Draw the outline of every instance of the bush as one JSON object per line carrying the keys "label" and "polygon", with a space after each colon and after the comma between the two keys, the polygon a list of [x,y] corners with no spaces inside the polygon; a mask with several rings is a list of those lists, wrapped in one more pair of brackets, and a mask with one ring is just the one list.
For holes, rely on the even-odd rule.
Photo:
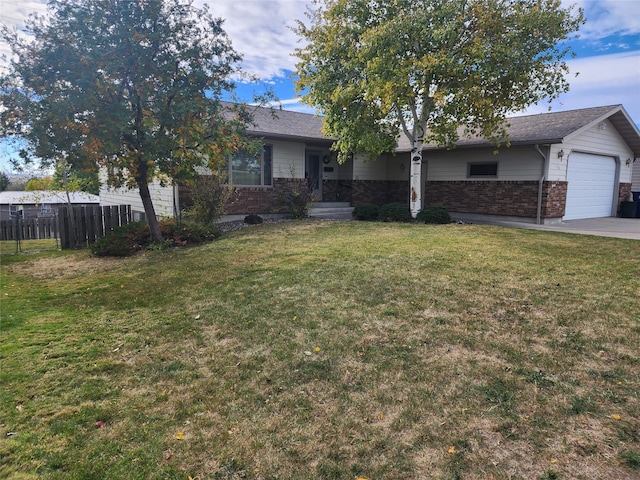
{"label": "bush", "polygon": [[254,214],[249,214],[251,215],[247,215],[244,219],[244,223],[251,225],[261,224],[263,223],[263,219],[260,215]]}
{"label": "bush", "polygon": [[355,207],[353,211],[353,215],[354,219],[358,220],[367,221],[374,221],[378,219],[379,213],[380,208],[376,205],[370,204],[360,204]]}
{"label": "bush", "polygon": [[189,188],[191,205],[186,208],[181,212],[183,217],[186,221],[208,225],[212,224],[224,214],[224,209],[227,204],[233,202],[234,198],[234,191],[232,187],[225,183],[226,178],[223,174],[217,175],[200,175],[186,183]]}
{"label": "bush", "polygon": [[412,221],[411,213],[408,205],[399,202],[395,203],[386,204],[381,207],[379,211],[378,220],[385,222],[408,222]]}
{"label": "bush", "polygon": [[295,219],[305,218],[309,216],[310,207],[313,200],[313,194],[308,185],[307,180],[303,179],[298,180],[293,179],[286,182],[283,187],[278,193],[280,201],[286,210],[291,213],[292,217]]}
{"label": "bush", "polygon": [[219,234],[214,227],[197,224],[186,224],[178,225],[173,221],[161,221],[160,226],[164,241],[160,244],[154,244],[151,240],[150,231],[146,222],[135,222],[119,227],[115,227],[106,235],[96,241],[92,248],[92,252],[97,256],[116,256],[120,257],[129,256],[139,251],[152,248],[167,248],[197,244],[212,240]]}
{"label": "bush", "polygon": [[448,212],[444,207],[436,206],[430,206],[432,207],[427,207],[419,212],[417,215],[417,220],[419,223],[432,224],[446,224],[451,223],[451,218]]}
{"label": "bush", "polygon": [[116,256],[121,257],[131,255],[137,251],[142,249],[149,245],[151,238],[147,222],[133,222],[126,225],[114,228],[103,237],[98,239],[92,247],[92,252],[98,256]]}

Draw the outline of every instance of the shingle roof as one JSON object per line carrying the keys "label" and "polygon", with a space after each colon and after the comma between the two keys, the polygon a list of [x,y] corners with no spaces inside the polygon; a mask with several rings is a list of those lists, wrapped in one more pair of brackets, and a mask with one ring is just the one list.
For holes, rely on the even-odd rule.
{"label": "shingle roof", "polygon": [[[626,113],[621,105],[613,105],[565,111],[507,118],[509,125],[507,129],[511,145],[560,143],[583,130],[592,126],[605,119],[609,119],[636,155],[640,155],[640,133]],[[462,138],[456,143],[456,147],[487,146],[492,144],[482,137],[468,138]],[[399,140],[398,151],[410,151],[412,146],[404,134]],[[427,144],[424,149],[436,149],[441,148],[434,144]]]}
{"label": "shingle roof", "polygon": [[[4,191],[0,193],[0,204],[5,205],[40,204],[60,204],[67,203],[66,193],[58,191]],[[69,192],[70,199],[72,204],[99,204],[99,196],[83,192]]]}
{"label": "shingle roof", "polygon": [[[621,105],[604,106],[507,118],[509,125],[507,129],[511,145],[523,145],[560,143],[606,119],[610,121],[633,151],[636,157],[640,156],[640,132]],[[314,115],[274,108],[255,107],[253,113],[255,125],[249,128],[250,134],[271,138],[279,138],[312,142],[329,145],[335,140],[325,136],[322,132],[323,118]],[[461,137],[455,146],[460,147],[491,146],[490,142],[481,137],[465,138]],[[405,135],[400,135],[397,152],[411,151],[411,145]],[[424,149],[436,149],[441,148],[434,144],[427,144]]]}

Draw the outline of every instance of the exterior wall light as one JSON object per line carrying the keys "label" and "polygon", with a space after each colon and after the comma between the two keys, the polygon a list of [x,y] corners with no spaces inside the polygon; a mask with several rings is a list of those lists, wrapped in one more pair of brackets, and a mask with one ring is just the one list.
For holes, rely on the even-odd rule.
{"label": "exterior wall light", "polygon": [[626,161],[626,165],[629,166],[630,166],[631,162],[631,160],[629,157]]}
{"label": "exterior wall light", "polygon": [[562,150],[560,150],[557,155],[560,160],[562,161],[562,160],[564,156],[564,151]]}

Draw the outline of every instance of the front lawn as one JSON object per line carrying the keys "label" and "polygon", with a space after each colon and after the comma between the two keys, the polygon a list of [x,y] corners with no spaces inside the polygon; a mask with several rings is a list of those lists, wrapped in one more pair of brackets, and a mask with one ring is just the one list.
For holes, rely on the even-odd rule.
{"label": "front lawn", "polygon": [[247,228],[199,248],[147,252],[127,259],[93,258],[86,252],[49,252],[1,257],[0,477],[20,479],[404,479],[631,479],[640,477],[640,242],[486,226],[304,221]]}

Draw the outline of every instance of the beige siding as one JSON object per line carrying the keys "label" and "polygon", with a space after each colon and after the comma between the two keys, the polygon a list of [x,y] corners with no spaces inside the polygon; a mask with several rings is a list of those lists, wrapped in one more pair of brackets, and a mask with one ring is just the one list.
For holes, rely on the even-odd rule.
{"label": "beige siding", "polygon": [[[552,146],[549,170],[549,180],[566,180],[567,165],[572,151],[615,157],[618,161],[619,167],[619,183],[631,183],[631,166],[625,165],[628,158],[633,160],[633,154],[620,135],[609,121],[606,120],[570,137],[562,144]],[[563,159],[559,159],[557,154],[562,149],[564,153]]]}
{"label": "beige siding", "polygon": [[305,152],[305,147],[304,143],[265,140],[265,144],[273,145],[273,176],[276,178],[304,178]]}
{"label": "beige siding", "polygon": [[496,155],[491,148],[479,150],[456,149],[449,151],[425,151],[423,158],[428,164],[427,181],[453,181],[478,180],[478,178],[467,178],[467,167],[469,163],[498,162],[498,176],[494,180],[507,181],[539,180],[542,174],[543,164],[543,159],[539,152],[533,147],[513,147],[500,149]]}
{"label": "beige siding", "polygon": [[409,176],[409,164],[410,158],[408,153],[400,153],[395,155],[391,154],[384,154],[374,161],[367,161],[363,155],[356,155],[353,167],[353,180],[360,180],[382,181],[387,180],[408,180]]}

